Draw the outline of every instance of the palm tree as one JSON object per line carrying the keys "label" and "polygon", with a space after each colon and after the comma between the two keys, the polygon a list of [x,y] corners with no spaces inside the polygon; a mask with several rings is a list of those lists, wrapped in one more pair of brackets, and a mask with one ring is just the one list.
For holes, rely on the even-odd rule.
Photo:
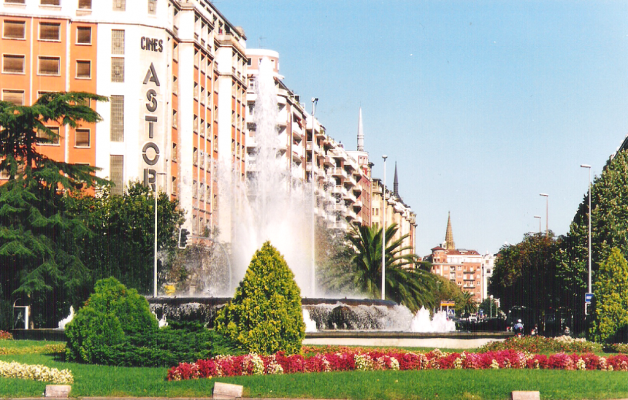
{"label": "palm tree", "polygon": [[476,312],[478,307],[476,302],[472,293],[464,291],[463,292],[459,299],[456,308],[464,315],[471,314]]}
{"label": "palm tree", "polygon": [[[386,274],[385,281],[387,298],[402,304],[415,311],[422,306],[429,308],[434,306],[434,296],[435,280],[430,273],[414,267],[419,261],[418,255],[406,252],[412,248],[403,245],[403,241],[409,235],[404,235],[398,239],[392,240],[398,229],[397,224],[391,224],[386,230],[386,243],[385,256]],[[337,274],[329,279],[329,285],[340,290],[350,288],[377,298],[381,297],[382,228],[374,227],[352,226],[352,231],[347,235],[347,239],[354,251],[351,260],[352,269],[348,272]]]}

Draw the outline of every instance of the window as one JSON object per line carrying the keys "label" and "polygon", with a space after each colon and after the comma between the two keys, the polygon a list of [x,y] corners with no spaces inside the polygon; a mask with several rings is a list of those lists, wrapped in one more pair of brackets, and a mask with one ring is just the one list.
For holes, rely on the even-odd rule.
{"label": "window", "polygon": [[43,5],[54,5],[59,6],[61,0],[41,0],[40,4]]}
{"label": "window", "polygon": [[118,95],[112,95],[110,99],[111,109],[111,118],[110,116],[111,123],[110,140],[114,142],[120,142],[124,141],[124,96]]}
{"label": "window", "polygon": [[194,146],[193,153],[193,165],[196,166],[198,165],[198,149],[195,147]]}
{"label": "window", "polygon": [[118,11],[125,11],[126,7],[126,1],[124,0],[113,0],[113,10]]}
{"label": "window", "polygon": [[111,81],[114,82],[124,82],[124,58],[112,58],[111,60],[112,64],[111,71]]}
{"label": "window", "polygon": [[177,95],[178,91],[178,80],[176,76],[173,76],[173,85],[172,90],[173,94]]}
{"label": "window", "polygon": [[110,155],[110,179],[114,184],[111,190],[112,194],[118,195],[122,195],[124,192],[123,176],[124,166],[124,156],[120,155]]}
{"label": "window", "polygon": [[173,128],[177,128],[178,126],[178,114],[176,110],[173,110],[173,115],[172,124]]}
{"label": "window", "polygon": [[38,130],[36,137],[44,141],[37,144],[44,145],[59,145],[59,127],[46,127],[49,131]]}
{"label": "window", "polygon": [[174,143],[172,145],[172,156],[171,154],[172,161],[176,162],[178,159],[178,154],[177,145],[178,144]]}
{"label": "window", "polygon": [[78,8],[81,9],[91,9],[92,7],[92,0],[79,0],[79,3]]}
{"label": "window", "polygon": [[75,147],[90,147],[90,130],[88,129],[76,129],[75,136]]}
{"label": "window", "polygon": [[172,195],[176,195],[178,190],[178,186],[177,179],[176,177],[172,177]]}
{"label": "window", "polygon": [[24,73],[25,57],[24,55],[12,55],[5,54],[3,57],[3,73]]}
{"label": "window", "polygon": [[19,106],[24,105],[24,91],[22,90],[3,90],[2,93],[2,100],[8,102],[12,103]]}
{"label": "window", "polygon": [[78,78],[87,79],[91,78],[91,61],[87,60],[76,61],[76,77]]}
{"label": "window", "polygon": [[125,55],[125,30],[112,30],[112,48],[111,52],[115,55]]}
{"label": "window", "polygon": [[60,24],[56,23],[39,23],[39,40],[56,41],[60,41]]}
{"label": "window", "polygon": [[174,61],[178,61],[178,55],[179,57],[178,49],[178,45],[177,43],[173,43],[173,59]]}
{"label": "window", "polygon": [[11,21],[5,20],[3,27],[3,37],[9,39],[25,39],[25,22],[21,21]]}
{"label": "window", "polygon": [[157,1],[155,0],[148,0],[148,13],[152,15],[156,14],[156,5]]}
{"label": "window", "polygon": [[77,27],[77,34],[76,43],[79,44],[91,44],[91,27]]}
{"label": "window", "polygon": [[40,75],[60,75],[60,57],[39,57],[39,66],[38,70]]}
{"label": "window", "polygon": [[25,0],[5,0],[5,3],[16,4],[25,4]]}

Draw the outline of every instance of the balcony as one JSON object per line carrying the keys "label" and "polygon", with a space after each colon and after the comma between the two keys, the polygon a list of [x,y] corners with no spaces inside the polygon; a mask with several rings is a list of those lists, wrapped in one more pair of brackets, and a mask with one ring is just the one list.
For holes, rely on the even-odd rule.
{"label": "balcony", "polygon": [[326,166],[330,166],[334,165],[334,163],[332,159],[329,155],[325,155],[324,158],[324,163]]}
{"label": "balcony", "polygon": [[357,199],[354,194],[350,191],[346,191],[346,192],[343,196],[344,199],[350,201],[351,203],[355,203],[357,200]]}
{"label": "balcony", "polygon": [[352,187],[353,192],[357,194],[355,195],[359,195],[363,190],[363,188],[358,184],[356,184],[356,185]]}
{"label": "balcony", "polygon": [[308,141],[307,140],[306,149],[311,151],[313,148],[315,152],[319,152],[320,150],[320,148],[316,142]]}
{"label": "balcony", "polygon": [[353,203],[353,207],[356,209],[361,209],[363,206],[363,204],[361,200],[358,200]]}
{"label": "balcony", "polygon": [[332,173],[332,175],[340,177],[347,178],[347,174],[346,172],[343,168],[339,167],[333,167],[332,169],[331,167]]}

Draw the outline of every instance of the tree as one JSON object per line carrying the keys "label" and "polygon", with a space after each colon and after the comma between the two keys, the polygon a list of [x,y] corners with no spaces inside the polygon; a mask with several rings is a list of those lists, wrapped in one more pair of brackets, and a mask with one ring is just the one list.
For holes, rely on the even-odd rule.
{"label": "tree", "polygon": [[[417,254],[407,253],[412,247],[403,247],[403,241],[408,235],[392,240],[398,229],[395,223],[386,228],[385,264],[386,268],[386,297],[406,306],[414,312],[422,306],[429,308],[435,307],[435,299],[433,293],[436,288],[434,276],[430,273],[415,267],[419,260]],[[367,294],[374,298],[381,298],[382,233],[382,229],[377,227],[353,226],[351,231],[346,238],[353,248],[350,271],[335,274],[330,280],[338,289],[354,288],[363,294]]]}
{"label": "tree", "polygon": [[[628,202],[628,152],[622,151],[609,159],[600,176],[594,178],[591,194],[592,250],[592,281],[596,283],[601,263],[609,258],[612,248],[618,248],[622,254],[628,254]],[[588,190],[583,197],[569,229],[555,255],[558,263],[557,270],[558,285],[562,288],[561,295],[561,303],[577,316],[576,320],[582,322],[584,318],[584,295],[588,290]]]}
{"label": "tree", "polygon": [[[70,211],[89,229],[81,237],[81,258],[92,267],[90,272],[92,280],[85,289],[84,300],[88,296],[94,281],[112,276],[128,287],[136,289],[141,293],[152,293],[154,260],[154,192],[139,182],[130,182],[123,195],[113,195],[108,187],[101,188],[98,196],[85,195],[66,199]],[[163,280],[173,262],[177,248],[178,229],[184,221],[183,212],[179,209],[177,200],[170,200],[166,193],[161,192],[158,196],[158,219],[159,279]]]}
{"label": "tree", "polygon": [[267,241],[254,255],[243,279],[237,289],[233,300],[219,311],[215,323],[216,331],[230,339],[246,351],[267,354],[283,351],[289,354],[299,353],[305,334],[305,326],[302,313],[300,292],[293,275],[283,256]]}
{"label": "tree", "polygon": [[499,312],[499,308],[497,302],[492,298],[487,298],[479,305],[479,309],[483,311],[484,316],[489,317],[497,317]]}
{"label": "tree", "polygon": [[628,263],[618,248],[613,248],[607,260],[600,265],[599,273],[595,285],[595,302],[594,321],[591,329],[591,333],[595,341],[602,342],[612,342],[616,334],[619,330],[624,329],[628,326]]}
{"label": "tree", "polygon": [[456,304],[456,310],[459,315],[468,315],[476,312],[478,308],[477,304],[472,293],[468,292],[462,292],[462,295],[459,300]]}
{"label": "tree", "polygon": [[74,318],[66,327],[67,345],[66,354],[69,361],[80,361],[90,363],[99,363],[105,360],[104,353],[111,347],[123,343],[127,336],[155,333],[158,329],[158,322],[150,310],[148,302],[144,297],[139,295],[136,290],[127,288],[113,277],[98,281],[95,285],[94,292],[84,307],[80,308]]}
{"label": "tree", "polygon": [[559,244],[550,232],[549,236],[542,234],[525,234],[523,241],[515,245],[506,245],[501,248],[495,266],[494,272],[489,284],[489,292],[499,298],[503,307],[509,309],[514,306],[524,306],[541,313],[556,309],[560,304],[561,287],[557,285],[557,270],[555,256]]}
{"label": "tree", "polygon": [[97,178],[93,167],[52,160],[38,151],[37,145],[57,140],[58,134],[46,125],[60,125],[75,128],[84,122],[92,123],[100,121],[101,117],[85,103],[91,101],[105,101],[104,97],[86,93],[46,93],[31,106],[19,106],[6,102],[0,102],[0,170],[10,178],[0,189],[0,286],[4,301],[9,302],[19,298],[32,306],[32,319],[36,325],[54,326],[65,314],[83,281],[88,275],[86,266],[77,255],[78,243],[75,239],[76,234],[86,230],[82,222],[68,214],[64,204],[64,197],[76,195],[80,191],[98,184],[105,185],[107,181]]}

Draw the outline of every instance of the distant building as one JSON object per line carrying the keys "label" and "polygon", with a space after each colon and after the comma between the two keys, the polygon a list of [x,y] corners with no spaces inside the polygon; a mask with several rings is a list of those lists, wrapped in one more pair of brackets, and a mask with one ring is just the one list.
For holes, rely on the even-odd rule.
{"label": "distant building", "polygon": [[[398,230],[392,240],[396,240],[405,235],[408,235],[403,243],[403,247],[410,247],[403,254],[416,254],[416,215],[408,205],[406,205],[399,194],[398,187],[399,186],[396,167],[395,169],[394,191],[390,191],[387,187],[383,188],[383,182],[379,179],[372,179],[372,197],[371,201],[372,215],[372,224],[381,227],[384,222],[384,212],[385,214],[385,225],[389,226],[394,223],[398,225]],[[386,193],[386,200],[384,203],[383,193]]]}
{"label": "distant building", "polygon": [[459,287],[463,291],[473,294],[474,300],[479,304],[485,296],[485,283],[483,283],[482,268],[490,259],[485,260],[476,250],[456,249],[455,246],[451,224],[451,218],[449,214],[446,233],[446,239],[442,246],[438,246],[431,249],[432,253],[424,259],[432,263],[432,273],[439,275],[448,279]]}

